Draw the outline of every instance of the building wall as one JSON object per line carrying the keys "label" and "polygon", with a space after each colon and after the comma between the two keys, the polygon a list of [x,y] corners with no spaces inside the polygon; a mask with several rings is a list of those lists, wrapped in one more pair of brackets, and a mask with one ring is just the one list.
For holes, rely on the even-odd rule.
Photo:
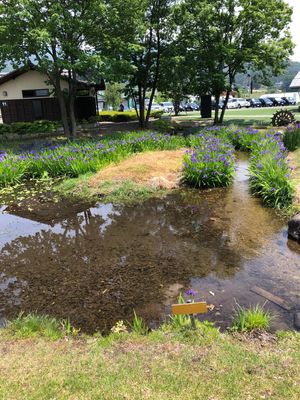
{"label": "building wall", "polygon": [[[31,70],[13,79],[0,85],[0,101],[11,100],[16,100],[23,99],[22,90],[47,89],[51,91],[53,90],[53,86],[46,83],[48,79],[46,75],[40,73],[40,72]],[[62,89],[68,88],[68,84],[66,80],[61,80]],[[7,91],[7,96],[3,96],[3,91]]]}

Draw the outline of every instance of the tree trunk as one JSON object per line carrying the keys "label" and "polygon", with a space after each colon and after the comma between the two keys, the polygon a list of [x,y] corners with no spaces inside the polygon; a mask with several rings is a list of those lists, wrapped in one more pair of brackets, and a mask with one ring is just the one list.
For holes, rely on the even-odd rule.
{"label": "tree trunk", "polygon": [[219,123],[219,105],[220,95],[218,94],[219,95],[215,95],[215,112],[214,121],[214,125],[218,125]]}
{"label": "tree trunk", "polygon": [[179,115],[180,107],[180,100],[174,100],[173,103],[175,116],[178,116]]}
{"label": "tree trunk", "polygon": [[223,106],[220,118],[219,123],[222,124],[224,119],[225,112],[228,102],[230,94],[230,91],[228,91],[227,90],[225,99],[224,104],[224,106]]}
{"label": "tree trunk", "polygon": [[66,104],[65,98],[60,86],[60,77],[57,77],[55,83],[55,93],[59,104],[61,117],[64,133],[69,139],[70,136],[70,131],[68,121],[67,109]]}
{"label": "tree trunk", "polygon": [[69,71],[69,110],[70,130],[70,136],[73,138],[77,137],[76,136],[76,123],[75,110],[76,90],[76,75],[73,71]]}
{"label": "tree trunk", "polygon": [[143,95],[141,86],[139,84],[138,88],[139,106],[139,125],[141,129],[145,129],[145,96]]}

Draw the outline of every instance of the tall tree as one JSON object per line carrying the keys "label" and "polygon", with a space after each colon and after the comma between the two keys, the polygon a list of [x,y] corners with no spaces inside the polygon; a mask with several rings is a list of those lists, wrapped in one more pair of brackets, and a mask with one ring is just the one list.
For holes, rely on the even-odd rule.
{"label": "tall tree", "polygon": [[[89,39],[95,30],[103,23],[105,15],[105,7],[100,0],[11,0],[3,0],[0,18],[0,55],[4,58],[11,61],[16,65],[25,64],[30,60],[36,65],[37,69],[46,74],[55,91],[60,108],[64,131],[67,136],[74,136],[76,132],[75,103],[78,76],[94,73],[100,69],[100,60],[89,44]],[[68,77],[69,89],[67,94],[63,92],[60,79]]]}
{"label": "tall tree", "polygon": [[291,20],[292,10],[283,0],[186,0],[181,4],[182,18],[181,34],[190,37],[190,44],[188,52],[192,53],[195,64],[199,67],[195,84],[195,90],[205,90],[215,95],[217,104],[222,91],[226,91],[225,103],[219,118],[217,105],[215,113],[215,123],[222,123],[229,96],[237,73],[249,70],[258,71],[265,75],[276,74],[280,73],[285,66],[292,52],[293,46],[289,31],[289,25]]}
{"label": "tall tree", "polygon": [[110,27],[105,33],[105,40],[113,44],[104,45],[103,41],[96,46],[104,52],[109,58],[109,69],[108,73],[111,77],[111,81],[118,81],[126,82],[127,93],[133,98],[141,128],[145,128],[148,123],[152,104],[157,87],[161,68],[161,60],[171,39],[172,31],[174,26],[171,22],[172,8],[175,0],[109,0]]}

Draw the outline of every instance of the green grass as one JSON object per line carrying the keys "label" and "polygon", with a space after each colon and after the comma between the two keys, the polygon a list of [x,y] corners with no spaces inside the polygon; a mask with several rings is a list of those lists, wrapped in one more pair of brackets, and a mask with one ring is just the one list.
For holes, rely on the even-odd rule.
{"label": "green grass", "polygon": [[249,332],[259,330],[269,330],[272,318],[271,314],[262,307],[260,305],[256,305],[247,309],[237,304],[236,306],[233,324],[232,329],[233,331],[244,332]]}
{"label": "green grass", "polygon": [[[224,121],[227,125],[232,124],[236,124],[241,126],[252,125],[257,125],[266,126],[271,125],[271,118],[275,112],[282,107],[274,107],[272,108],[255,108],[232,110],[226,110],[225,115]],[[202,120],[199,112],[190,112],[185,115],[183,112],[180,116],[173,118],[178,121],[193,120]],[[297,107],[293,106],[288,107],[284,107],[284,109],[288,109],[295,113],[296,119],[300,120],[300,114]]]}
{"label": "green grass", "polygon": [[161,329],[142,336],[136,333],[116,332],[105,338],[94,336],[71,337],[55,341],[39,337],[24,340],[18,338],[5,330],[0,333],[0,398],[4,400],[48,400],[52,399],[65,400],[139,400],[143,399],[158,400],[173,399],[200,400],[232,400],[269,398],[273,400],[298,400],[300,396],[300,334],[294,333],[279,334],[268,341],[265,334],[263,341],[243,335],[220,334],[215,328],[199,325],[197,330],[175,331],[171,329]]}
{"label": "green grass", "polygon": [[73,328],[68,320],[59,321],[54,318],[50,317],[46,315],[42,316],[35,313],[31,313],[25,316],[21,314],[14,320],[8,323],[5,333],[10,335],[15,338],[25,338],[42,337],[54,340],[61,339],[68,335],[72,335],[78,332]]}

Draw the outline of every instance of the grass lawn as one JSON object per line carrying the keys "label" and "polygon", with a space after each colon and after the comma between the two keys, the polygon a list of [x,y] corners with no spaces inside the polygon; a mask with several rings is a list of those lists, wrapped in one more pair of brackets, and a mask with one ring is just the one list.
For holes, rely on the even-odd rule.
{"label": "grass lawn", "polygon": [[113,334],[106,338],[97,338],[89,337],[54,340],[43,338],[17,339],[8,336],[0,337],[0,398],[4,400],[43,400],[50,399],[65,400],[69,399],[80,400],[141,400],[145,399],[162,400],[168,399],[205,400],[250,400],[254,399],[295,400],[300,399],[300,335],[291,333],[278,338],[266,334],[259,338],[242,335],[233,336],[219,333],[212,327],[203,331],[169,332],[155,331],[146,336],[134,334]]}
{"label": "grass lawn", "polygon": [[[255,108],[232,110],[226,110],[225,117],[225,122],[229,124],[248,125],[271,125],[271,118],[276,111],[282,109],[275,107],[273,108]],[[178,121],[193,120],[197,120],[202,121],[201,117],[199,116],[200,112],[190,112],[185,114],[183,113],[179,116],[173,118]],[[298,107],[293,106],[283,108],[292,111],[295,115],[296,119],[300,119],[300,114],[298,111]]]}

